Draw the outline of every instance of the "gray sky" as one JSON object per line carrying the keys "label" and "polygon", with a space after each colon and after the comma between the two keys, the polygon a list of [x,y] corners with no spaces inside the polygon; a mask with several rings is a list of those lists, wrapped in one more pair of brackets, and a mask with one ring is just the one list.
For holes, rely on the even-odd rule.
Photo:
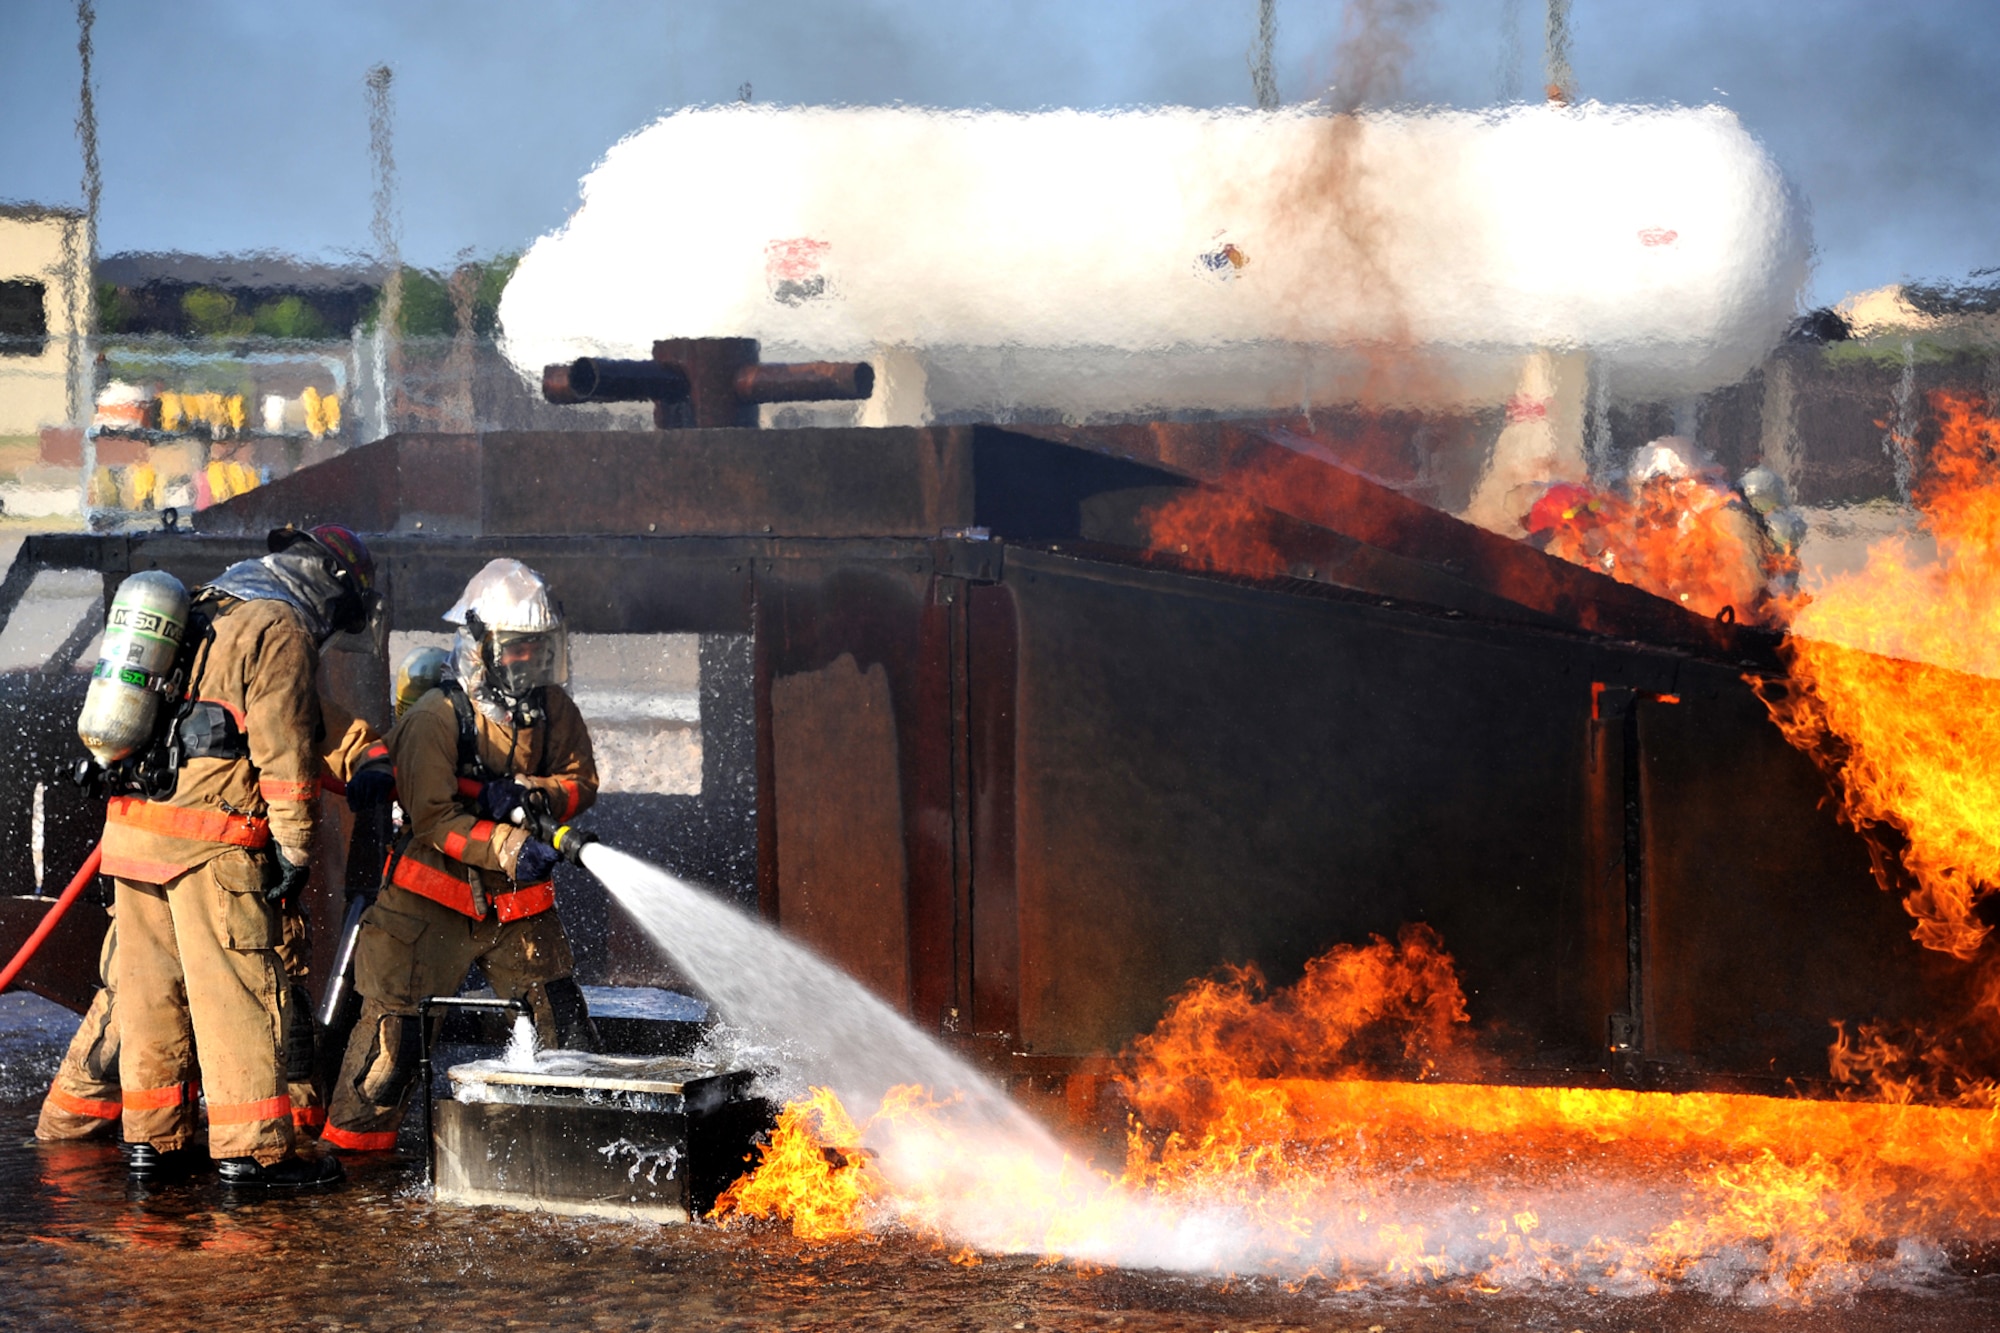
{"label": "gray sky", "polygon": [[[323,0],[97,0],[96,77],[103,176],[102,250],[278,251],[329,259],[368,251],[371,196],[363,75],[378,61],[394,67],[404,255],[423,265],[521,247],[572,211],[578,178],[620,137],[679,105],[734,99],[746,81],[759,102],[1000,107],[1247,104],[1255,0]],[[1582,95],[1608,101],[1726,102],[1766,144],[1812,203],[1820,258],[1813,300],[1904,278],[1957,278],[2000,261],[2000,2],[1977,0],[1572,0],[1573,63]],[[1,200],[72,204],[80,201],[74,7],[65,0],[0,0]],[[1539,94],[1543,0],[1442,0],[1413,30],[1402,82],[1405,100],[1472,106]],[[1279,88],[1288,102],[1321,96],[1333,71],[1346,5],[1341,0],[1279,0]]]}

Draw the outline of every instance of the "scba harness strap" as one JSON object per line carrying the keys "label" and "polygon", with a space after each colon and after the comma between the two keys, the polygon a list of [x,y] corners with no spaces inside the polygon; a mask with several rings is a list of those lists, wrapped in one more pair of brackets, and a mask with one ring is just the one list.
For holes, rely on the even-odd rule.
{"label": "scba harness strap", "polygon": [[[406,853],[414,831],[407,823],[384,865],[384,880],[477,920],[485,917],[471,879],[480,871],[467,865],[461,874],[453,874],[408,857]],[[446,677],[436,686],[452,704],[457,724],[457,791],[461,798],[476,803],[487,783],[505,775],[496,774],[479,758],[477,720],[471,701],[458,681]],[[500,922],[509,922],[546,912],[555,906],[554,887],[550,880],[487,896]],[[448,833],[441,851],[454,860],[461,860],[471,842],[489,840],[497,826],[490,819],[477,821],[469,834]]]}
{"label": "scba harness strap", "polygon": [[[392,855],[386,870],[391,883],[477,920],[484,917],[473,897],[471,881],[405,856]],[[539,914],[555,907],[553,882],[544,881],[491,896],[490,902],[500,922],[509,922]]]}

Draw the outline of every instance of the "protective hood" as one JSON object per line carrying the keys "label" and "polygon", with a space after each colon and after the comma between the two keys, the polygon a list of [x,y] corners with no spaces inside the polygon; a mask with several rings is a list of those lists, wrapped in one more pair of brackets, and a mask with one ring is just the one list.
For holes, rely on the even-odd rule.
{"label": "protective hood", "polygon": [[322,645],[335,633],[333,607],[346,591],[338,577],[321,558],[302,552],[287,551],[233,564],[207,586],[240,600],[283,600],[301,614],[316,643]]}

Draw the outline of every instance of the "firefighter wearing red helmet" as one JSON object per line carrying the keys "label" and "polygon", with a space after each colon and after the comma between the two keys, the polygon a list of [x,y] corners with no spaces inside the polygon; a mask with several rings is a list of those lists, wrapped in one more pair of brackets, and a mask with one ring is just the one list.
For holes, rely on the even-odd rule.
{"label": "firefighter wearing red helmet", "polygon": [[453,993],[475,963],[500,997],[525,1001],[543,1045],[594,1050],[596,1037],[555,905],[551,871],[559,856],[574,856],[587,834],[542,831],[589,808],[598,783],[588,729],[565,689],[569,674],[566,630],[560,609],[542,576],[517,560],[494,559],[475,575],[445,619],[459,626],[446,676],[405,711],[388,737],[405,821],[376,902],[362,919],[353,972],[362,1007],[331,1095],[324,1141],[346,1151],[392,1149],[422,1053],[417,1004],[425,997]]}
{"label": "firefighter wearing red helmet", "polygon": [[234,564],[192,597],[186,703],[172,725],[179,774],[165,796],[114,795],[108,800],[102,871],[115,879],[118,940],[109,978],[117,995],[118,1077],[123,1128],[132,1175],[143,1180],[185,1167],[197,1139],[196,1096],[206,1099],[209,1153],[227,1185],[294,1188],[339,1180],[338,1161],[296,1153],[292,1088],[300,1036],[311,1024],[298,981],[302,953],[287,927],[307,881],[322,767],[353,786],[387,787],[387,752],[363,723],[327,715],[316,687],[319,650],[333,635],[365,629],[376,605],[373,562],[362,539],[343,527],[272,532],[268,556]]}

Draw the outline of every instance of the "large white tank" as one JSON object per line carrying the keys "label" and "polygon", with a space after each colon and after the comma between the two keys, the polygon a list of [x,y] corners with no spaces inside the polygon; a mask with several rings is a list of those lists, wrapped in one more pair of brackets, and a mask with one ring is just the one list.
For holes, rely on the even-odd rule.
{"label": "large white tank", "polygon": [[1632,108],[1596,105],[1337,116],[1311,110],[957,113],[895,108],[709,108],[673,113],[616,145],[584,181],[582,207],[526,253],[499,307],[509,357],[524,374],[584,354],[644,356],[655,337],[756,336],[768,357],[865,358],[923,384],[917,411],[930,418],[1031,413],[1086,417],[1204,408],[1242,410],[1361,399],[1387,403],[1499,402],[1513,392],[1524,352],[1585,348],[1617,397],[1687,394],[1738,378],[1762,358],[1794,313],[1810,252],[1804,209],[1769,157],[1726,108]]}

